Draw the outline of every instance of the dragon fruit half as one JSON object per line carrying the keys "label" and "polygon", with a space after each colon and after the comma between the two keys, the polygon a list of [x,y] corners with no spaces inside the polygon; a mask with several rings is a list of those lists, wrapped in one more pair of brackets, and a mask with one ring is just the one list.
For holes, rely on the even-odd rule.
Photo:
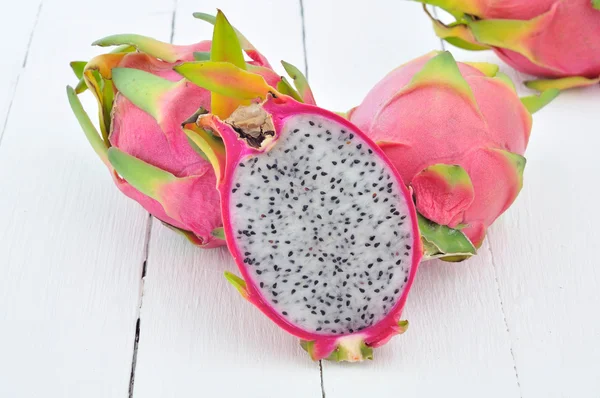
{"label": "dragon fruit half", "polygon": [[372,349],[386,342],[391,336],[404,332],[408,324],[399,318],[421,257],[420,239],[412,200],[399,175],[377,146],[355,127],[338,116],[313,106],[301,104],[288,97],[269,97],[264,103],[240,108],[223,122],[214,115],[201,116],[197,123],[202,130],[214,131],[224,138],[227,158],[221,158],[219,184],[227,243],[244,279],[228,274],[228,278],[245,297],[285,330],[303,340],[303,346],[315,360],[326,358],[339,361],[356,361],[372,357]]}
{"label": "dragon fruit half", "polygon": [[526,83],[530,87],[541,91],[551,88],[563,89],[600,83],[600,21],[600,1],[596,0],[460,0],[416,0],[423,3],[439,6],[454,16],[456,21],[447,25],[431,17],[437,35],[456,46],[471,50],[479,50],[491,48],[506,62],[520,71],[549,79],[536,80]]}
{"label": "dragon fruit half", "polygon": [[[478,248],[484,239],[487,227],[511,205],[521,189],[525,164],[524,154],[528,141],[532,124],[530,112],[540,108],[557,94],[558,90],[549,90],[540,96],[527,97],[520,101],[510,80],[499,71],[496,65],[484,63],[456,63],[450,52],[433,52],[414,60],[392,71],[369,92],[361,104],[348,113],[348,119],[376,142],[390,159],[404,180],[412,187],[417,209],[421,217],[421,229],[425,249],[435,253],[441,249],[436,235],[431,232],[429,220],[452,229],[458,238],[464,235]],[[450,256],[455,260],[465,256]]]}
{"label": "dragon fruit half", "polygon": [[[99,46],[119,46],[113,52],[95,57],[90,62],[73,62],[72,67],[81,80],[76,89],[67,89],[72,108],[93,148],[110,170],[117,186],[124,194],[140,203],[146,210],[172,228],[182,233],[192,242],[206,248],[224,245],[218,192],[216,188],[216,176],[204,153],[190,145],[181,127],[186,120],[199,112],[211,110],[219,115],[236,108],[238,101],[212,94],[207,90],[185,81],[172,68],[179,63],[196,59],[222,60],[224,49],[229,40],[228,35],[237,36],[250,60],[243,60],[243,68],[263,76],[266,81],[299,99],[301,95],[272,70],[268,62],[244,36],[228,25],[223,30],[215,30],[213,40],[185,46],[170,45],[151,38],[131,34],[110,36],[93,43]],[[98,101],[100,134],[89,119],[76,96],[89,87]],[[295,80],[304,91],[305,100],[314,101],[300,73],[292,65],[284,64],[287,70],[293,72]],[[138,92],[128,83],[128,70],[135,70],[144,90]],[[193,15],[213,24],[225,17],[220,11],[216,17],[200,13]],[[214,136],[209,143],[217,153],[224,151],[222,141]]]}
{"label": "dragon fruit half", "polygon": [[[242,101],[242,105],[229,115],[202,114],[184,125],[183,130],[194,145],[205,153],[215,170],[220,195],[224,237],[244,279],[226,272],[226,277],[245,297],[285,330],[298,337],[312,358],[354,361],[371,358],[373,349],[406,330],[408,323],[399,319],[422,253],[414,202],[398,173],[380,149],[358,129],[340,116],[312,105],[302,104],[272,85],[261,76],[242,69],[241,48],[234,37],[230,36],[228,62],[202,61],[182,63],[174,68],[187,79],[219,96],[225,95]],[[127,76],[131,90],[145,92],[145,85],[138,77],[145,72],[122,68],[120,75]],[[209,142],[217,136],[224,140],[225,152],[214,151]]]}

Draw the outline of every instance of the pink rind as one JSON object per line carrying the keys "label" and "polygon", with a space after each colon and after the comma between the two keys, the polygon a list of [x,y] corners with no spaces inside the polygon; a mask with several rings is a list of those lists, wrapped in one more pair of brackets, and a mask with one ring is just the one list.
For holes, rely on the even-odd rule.
{"label": "pink rind", "polygon": [[[422,254],[422,250],[417,221],[416,211],[412,203],[409,191],[404,184],[400,184],[403,195],[407,202],[410,213],[413,239],[413,254],[410,274],[401,297],[387,316],[376,325],[358,332],[341,336],[337,335],[321,335],[304,330],[294,325],[273,310],[255,285],[251,283],[252,279],[243,265],[243,259],[232,232],[231,218],[229,212],[230,204],[228,195],[231,188],[231,182],[238,163],[247,156],[262,151],[247,147],[244,142],[238,138],[237,133],[227,124],[213,116],[203,122],[218,131],[224,141],[227,153],[225,169],[223,179],[219,181],[218,188],[221,194],[221,204],[224,228],[228,247],[246,283],[247,299],[257,307],[274,322],[289,333],[303,340],[317,342],[318,350],[313,359],[322,359],[328,357],[342,339],[352,336],[361,336],[366,344],[376,346],[386,341],[393,335],[398,333],[398,322],[416,273]],[[272,116],[272,120],[275,127],[275,140],[280,136],[280,132],[289,117],[305,114],[319,115],[330,119],[347,129],[352,131],[370,144],[372,150],[383,159],[398,181],[402,183],[402,178],[380,148],[353,124],[338,116],[315,106],[299,103],[288,97],[274,98],[270,96],[263,104],[263,109]]]}

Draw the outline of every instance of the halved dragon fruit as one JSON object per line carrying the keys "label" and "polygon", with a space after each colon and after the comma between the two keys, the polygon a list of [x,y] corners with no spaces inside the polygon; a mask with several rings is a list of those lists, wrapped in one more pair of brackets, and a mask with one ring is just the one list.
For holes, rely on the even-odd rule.
{"label": "halved dragon fruit", "polygon": [[216,133],[224,139],[227,157],[220,159],[218,179],[225,233],[229,248],[245,280],[229,274],[228,278],[247,299],[283,328],[304,341],[303,345],[313,358],[355,361],[371,357],[373,348],[385,343],[392,335],[404,332],[408,324],[399,318],[421,257],[420,239],[414,206],[410,195],[397,172],[378,147],[354,126],[333,113],[311,106],[301,104],[288,97],[270,97],[263,103],[239,108],[224,122],[213,115],[199,116],[198,125],[202,130]]}
{"label": "halved dragon fruit", "polygon": [[[110,36],[93,43],[100,46],[120,46],[113,52],[96,57],[88,62],[76,62],[71,64],[81,81],[75,90],[68,88],[69,101],[88,139],[97,153],[109,169],[117,186],[124,194],[140,203],[146,210],[172,228],[182,233],[192,242],[202,247],[209,248],[226,244],[220,233],[222,225],[215,173],[205,154],[191,146],[181,127],[184,122],[200,110],[210,110],[217,114],[229,113],[240,104],[237,100],[213,94],[184,80],[172,69],[175,64],[196,59],[209,59],[225,62],[230,36],[235,36],[250,59],[246,61],[241,53],[239,58],[244,69],[262,76],[270,84],[300,100],[302,96],[293,89],[286,80],[275,73],[268,62],[242,34],[229,25],[224,15],[220,11],[215,17],[197,12],[194,16],[219,26],[215,31],[212,40],[186,46],[170,45],[151,38],[130,34]],[[88,87],[98,100],[100,133],[96,130],[76,96]],[[294,73],[295,80],[303,89],[305,100],[314,101],[300,74]],[[216,153],[224,151],[223,144],[217,136],[208,141]],[[132,74],[138,82],[135,86],[130,84]],[[297,72],[293,66],[285,64],[287,70]]]}

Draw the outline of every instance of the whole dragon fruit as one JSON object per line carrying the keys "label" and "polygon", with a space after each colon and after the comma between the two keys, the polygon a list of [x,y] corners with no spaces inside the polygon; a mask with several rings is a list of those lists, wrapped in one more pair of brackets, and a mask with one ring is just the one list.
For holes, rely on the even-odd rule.
{"label": "whole dragon fruit", "polygon": [[[181,127],[185,121],[199,112],[210,111],[221,115],[231,111],[239,105],[239,101],[213,94],[184,80],[172,68],[179,63],[196,59],[226,60],[223,55],[231,35],[236,36],[251,60],[247,63],[243,61],[243,68],[263,76],[271,84],[286,92],[300,96],[288,83],[274,72],[268,62],[250,43],[247,39],[227,23],[220,23],[221,29],[215,30],[213,40],[186,46],[169,45],[150,38],[131,34],[110,36],[93,43],[99,46],[120,46],[113,52],[95,57],[90,62],[75,62],[71,65],[81,80],[76,90],[68,88],[69,101],[90,143],[111,172],[116,185],[124,194],[140,203],[146,210],[172,228],[182,233],[192,242],[206,248],[223,245],[222,225],[215,173],[205,154],[199,148],[191,146]],[[98,100],[100,135],[86,114],[76,95],[88,87]],[[308,101],[314,101],[301,75],[292,65],[284,64],[286,69],[293,72]],[[226,19],[220,11],[216,17],[200,13],[193,14],[198,18],[213,23]],[[224,152],[222,141],[217,137],[209,137],[208,143],[215,152]],[[134,88],[128,82],[130,75],[124,68],[138,72],[135,76],[139,84]]]}
{"label": "whole dragon fruit", "polygon": [[[226,277],[245,297],[281,327],[302,340],[302,345],[315,360],[324,359],[356,361],[372,357],[372,349],[406,330],[408,323],[399,319],[422,254],[416,214],[411,196],[396,170],[380,149],[351,123],[331,112],[299,102],[272,86],[262,77],[243,70],[238,54],[242,51],[231,39],[229,62],[200,61],[180,64],[174,69],[192,82],[218,95],[225,95],[247,102],[225,118],[212,113],[204,114],[184,125],[184,131],[196,146],[203,149],[215,168],[220,196],[224,233],[229,248],[244,278],[226,272]],[[226,153],[212,152],[206,141],[215,136],[222,137]],[[122,75],[129,74],[129,84],[143,91],[137,71],[125,68]]]}
{"label": "whole dragon fruit", "polygon": [[361,104],[348,113],[348,118],[378,144],[396,167],[403,179],[412,187],[417,210],[422,217],[421,229],[426,250],[436,251],[441,248],[427,220],[454,229],[457,238],[464,234],[478,248],[484,239],[487,227],[512,204],[522,187],[525,162],[524,154],[528,141],[532,124],[531,112],[540,108],[557,94],[558,90],[548,91],[539,97],[533,96],[519,100],[511,81],[492,64],[478,63],[457,63],[449,52],[433,52],[412,61],[392,71],[369,92]]}
{"label": "whole dragon fruit", "polygon": [[529,87],[542,91],[551,88],[564,89],[574,87],[592,85],[600,82],[600,20],[600,0],[467,0],[463,1],[449,0],[416,0],[423,3],[439,6],[453,15],[456,21],[448,25],[432,18],[434,28],[438,36],[456,46],[471,50],[493,49],[503,60],[516,69],[526,73],[550,79],[535,80],[527,83]]}

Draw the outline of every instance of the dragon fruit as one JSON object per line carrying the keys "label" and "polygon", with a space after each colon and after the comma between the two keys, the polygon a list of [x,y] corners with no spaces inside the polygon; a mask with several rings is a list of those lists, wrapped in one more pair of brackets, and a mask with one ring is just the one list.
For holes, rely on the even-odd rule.
{"label": "dragon fruit", "polygon": [[[302,104],[271,85],[261,76],[244,70],[238,55],[242,47],[231,37],[227,62],[201,61],[184,63],[174,68],[179,74],[215,95],[238,99],[243,104],[229,115],[202,114],[184,125],[184,131],[194,145],[205,153],[215,169],[223,219],[223,235],[244,279],[227,272],[226,277],[245,297],[282,328],[301,339],[301,344],[315,360],[326,358],[339,361],[357,361],[372,357],[372,349],[388,341],[393,335],[403,333],[409,324],[400,317],[422,253],[415,209],[409,192],[397,172],[381,150],[358,129],[340,116],[312,105]],[[218,136],[224,141],[225,152],[216,152],[208,142]],[[144,86],[136,75],[143,72],[127,69],[131,86]]]}
{"label": "dragon fruit", "polygon": [[[271,84],[300,98],[287,82],[275,73],[268,62],[243,35],[226,23],[214,32],[213,40],[186,46],[178,46],[160,42],[154,39],[132,34],[110,36],[93,43],[99,46],[120,46],[113,52],[96,57],[88,62],[74,62],[72,66],[81,81],[75,90],[68,88],[69,101],[88,139],[97,153],[109,169],[117,186],[124,194],[140,203],[147,211],[170,227],[182,233],[193,243],[208,248],[226,244],[220,232],[222,223],[215,173],[204,153],[190,145],[181,127],[184,122],[199,111],[208,110],[221,114],[237,106],[237,102],[229,98],[212,94],[207,90],[185,81],[172,69],[176,64],[197,59],[223,60],[223,48],[230,40],[229,35],[236,36],[250,59],[248,63],[242,59],[244,68],[261,75]],[[86,114],[76,94],[84,91],[87,85],[98,100],[100,135]],[[197,12],[194,16],[214,24],[226,18],[219,12],[216,17]],[[214,136],[209,142],[213,151],[220,152],[224,150],[221,140]],[[135,71],[140,84],[134,88],[128,83],[131,70]],[[297,71],[293,66],[285,63],[286,69]],[[296,74],[297,79],[303,84],[303,77]]]}
{"label": "dragon fruit", "polygon": [[224,140],[227,156],[221,159],[219,181],[225,234],[229,248],[243,276],[243,280],[231,274],[226,275],[245,297],[285,330],[303,340],[303,345],[312,358],[354,361],[372,357],[372,349],[384,343],[395,334],[403,333],[408,324],[399,318],[421,256],[421,251],[414,207],[410,195],[396,171],[379,149],[354,126],[334,114],[312,106],[301,104],[288,97],[269,97],[264,103],[239,108],[224,121],[213,115],[202,115],[197,122],[200,130],[217,132]]}
{"label": "dragon fruit", "polygon": [[430,16],[437,35],[456,46],[471,50],[493,49],[499,57],[519,71],[545,78],[525,83],[530,87],[542,91],[551,88],[563,89],[600,83],[600,40],[600,1],[594,0],[469,0],[465,1],[447,0],[416,0],[423,3],[439,6],[453,15],[457,21],[447,25]]}
{"label": "dragon fruit", "polygon": [[[524,98],[520,101],[510,80],[499,71],[496,65],[484,63],[456,63],[450,52],[433,52],[414,60],[392,71],[369,92],[361,104],[348,113],[349,120],[376,142],[390,159],[404,180],[412,187],[418,213],[425,249],[434,253],[440,249],[438,237],[430,222],[452,229],[455,237],[463,239],[464,234],[475,247],[481,246],[488,226],[508,208],[521,190],[525,163],[524,154],[528,141],[532,124],[531,112],[541,108],[557,94],[558,90],[548,90],[543,95]],[[466,257],[441,252],[438,257],[456,260]],[[451,234],[445,237],[452,240]]]}

